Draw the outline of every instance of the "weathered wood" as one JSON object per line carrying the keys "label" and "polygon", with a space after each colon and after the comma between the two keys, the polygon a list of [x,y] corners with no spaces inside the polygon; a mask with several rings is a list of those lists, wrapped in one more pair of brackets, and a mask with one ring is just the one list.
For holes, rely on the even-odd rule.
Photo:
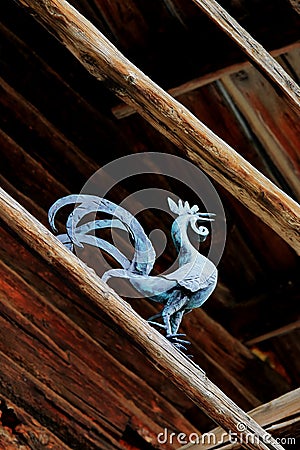
{"label": "weathered wood", "polygon": [[[47,211],[52,202],[59,197],[68,193],[68,189],[79,190],[89,177],[100,168],[89,156],[85,154],[56,127],[38,110],[4,80],[0,77],[0,141],[3,154],[2,162],[3,166],[2,175],[8,173],[11,177],[7,176],[7,180],[2,180],[5,184],[10,180],[9,193],[19,186],[19,192],[13,197],[18,198],[20,191],[24,191],[24,180],[27,179],[26,189],[33,184],[39,188],[32,197],[43,206]],[[114,196],[117,204],[128,196],[128,192],[122,186],[118,186]],[[110,186],[115,183],[107,173],[103,173],[101,177],[101,186],[104,191],[106,186]],[[74,92],[75,99],[83,109],[82,115],[92,114],[87,104]],[[155,216],[151,211],[144,221],[149,224],[153,224]],[[32,212],[34,207],[33,203],[28,209],[43,223],[44,214],[36,214]],[[51,73],[56,84],[66,84],[55,73]],[[141,205],[135,200],[131,200],[138,210]],[[49,190],[49,185],[45,182],[50,178],[53,189]],[[34,176],[26,176],[31,166]],[[15,164],[20,158],[25,164]],[[27,200],[22,192],[23,199],[28,204]],[[11,161],[11,155],[14,155],[14,161]],[[14,187],[10,182],[14,180]],[[96,113],[97,119],[101,120]]]}
{"label": "weathered wood", "polygon": [[[5,397],[1,391],[0,398],[0,448],[4,450],[33,450],[41,448],[44,450],[71,450],[71,448],[62,441],[48,429],[40,424],[36,417],[34,418],[22,408],[16,405]],[[14,416],[10,419],[16,421],[12,425],[6,418],[6,414],[1,414],[3,407],[3,402],[5,402],[5,409],[7,414],[13,415]]]}
{"label": "weathered wood", "polygon": [[300,4],[299,0],[288,0],[295,11],[299,14],[300,14]]}
{"label": "weathered wood", "polygon": [[296,418],[281,422],[282,423],[276,424],[275,424],[267,428],[268,431],[277,435],[277,434],[281,435],[285,439],[285,443],[288,445],[297,445],[297,442],[300,436],[300,431],[299,433],[300,427],[299,428],[300,422],[300,416],[296,417]]}
{"label": "weathered wood", "polygon": [[[18,382],[18,377],[10,375],[15,380],[12,389],[7,388],[11,366],[2,360],[0,375],[4,392],[16,398],[22,396],[22,401],[35,415],[39,415],[45,421],[49,420],[50,428],[68,429],[67,415],[73,415],[73,425],[69,430],[70,438],[75,439],[77,431],[82,438],[86,429],[95,428],[95,434],[90,442],[87,438],[85,446],[81,443],[81,448],[89,448],[95,443],[101,444],[101,434],[109,440],[108,435],[120,440],[128,423],[146,436],[149,441],[156,443],[156,436],[164,426],[189,433],[196,430],[184,418],[155,391],[123,366],[96,342],[94,336],[90,336],[51,303],[23,280],[14,272],[1,262],[0,267],[0,352],[15,363],[15,373],[21,373],[24,369],[32,381],[32,386],[26,390],[23,384]],[[46,403],[42,413],[38,412],[37,405],[41,403],[40,395],[43,395],[43,391],[47,392],[47,396],[53,404],[51,417]],[[133,402],[131,398],[133,388],[139,393]],[[113,345],[121,345],[116,334]],[[60,437],[67,439],[66,429]],[[31,391],[32,387],[35,383],[40,387]],[[70,310],[70,298],[67,302],[67,310]],[[60,409],[62,416],[57,414]],[[158,409],[162,416],[157,415]]]}
{"label": "weathered wood", "polygon": [[[247,348],[231,335],[220,325],[212,319],[202,310],[195,310],[193,313],[185,317],[180,331],[186,333],[191,343],[190,351],[194,356],[194,360],[209,375],[212,382],[221,387],[223,392],[239,405],[243,409],[247,410],[251,409],[261,403],[269,400],[275,396],[280,395],[286,392],[290,389],[290,385],[274,370],[267,363],[260,360],[255,356]],[[152,312],[145,301],[135,304],[134,309],[143,317],[148,317],[158,311]],[[260,376],[257,380],[256,374],[260,372]]]}
{"label": "weathered wood", "polygon": [[[239,47],[216,26],[209,19],[192,1],[172,0],[181,22],[165,7],[165,1],[150,2],[131,1],[126,8],[115,1],[90,3],[89,0],[74,0],[71,4],[86,17],[132,61],[160,85],[165,88],[179,85],[190,79],[209,73],[235,63],[244,61],[246,57]],[[258,0],[254,2],[250,0],[219,0],[220,4],[228,10],[230,14],[269,50],[279,48],[297,41],[299,37],[300,16],[295,13],[287,0]],[[21,10],[16,7],[12,0],[8,0],[6,6],[1,15],[1,21],[5,23],[21,38],[29,39],[36,52],[44,57],[52,66],[57,68],[68,83],[82,93],[98,108],[103,108],[102,93],[101,86],[97,87],[95,80],[87,79],[75,61],[65,56],[65,51],[52,41],[50,37]],[[65,60],[65,64],[60,66],[61,60]],[[51,46],[51,51],[43,52]],[[111,98],[106,97],[109,104]]]}
{"label": "weathered wood", "polygon": [[[96,423],[92,423],[93,413],[93,408],[91,408],[88,415],[84,414],[77,405],[75,406],[69,403],[52,389],[32,375],[0,350],[1,378],[2,389],[9,398],[9,391],[13,392],[12,385],[16,382],[18,391],[22,397],[22,403],[30,404],[30,410],[44,421],[48,421],[53,424],[59,421],[62,428],[58,431],[58,435],[63,435],[69,446],[74,447],[75,443],[85,450],[89,449],[96,450],[100,447],[114,450],[119,447],[116,435],[112,435],[113,426],[105,428],[105,421],[100,425],[96,418]],[[61,417],[63,420],[58,420],[57,414]],[[57,405],[54,409],[52,404]]]}
{"label": "weathered wood", "polygon": [[[299,115],[289,108],[286,105],[278,96],[272,96],[272,91],[261,75],[257,73],[252,69],[246,72],[239,73],[235,75],[222,77],[221,81],[239,109],[250,125],[255,134],[263,144],[264,148],[284,179],[288,184],[296,199],[300,201],[300,182],[299,137],[300,127],[298,127],[298,119]],[[292,128],[290,123],[295,123]]]}
{"label": "weathered wood", "polygon": [[[290,272],[296,263],[296,257],[291,248],[271,229],[257,217],[248,210],[230,194],[219,186],[216,187],[222,199],[226,213],[228,223],[235,223],[235,228],[228,233],[225,251],[225,262],[222,266],[222,272],[225,277],[231,273],[237,274],[233,277],[232,289],[240,289],[241,295],[245,294],[245,285],[257,284],[262,276],[266,276],[267,271],[272,270],[276,271],[280,270],[282,274]],[[219,81],[192,93],[181,96],[180,101],[197,117],[226,142],[237,150],[246,160],[283,190],[288,187],[284,179],[278,176],[278,170],[266,160],[265,151],[251,127],[243,118],[237,109],[235,104]],[[281,115],[282,125],[285,129],[291,128],[289,134],[297,138],[290,125],[289,118],[294,118],[289,110],[285,119]],[[163,146],[159,147],[159,136],[156,142],[152,143],[153,147],[163,151]],[[133,126],[134,119],[123,126]],[[254,77],[262,78],[256,70]],[[275,98],[275,94],[270,97],[270,102]],[[246,242],[242,241],[246,234]],[[275,129],[274,133],[281,133]],[[226,258],[227,254],[232,256]],[[250,248],[247,248],[251,241]]]}
{"label": "weathered wood", "polygon": [[[234,62],[243,60],[244,56],[238,47],[216,27],[212,25],[210,21],[194,3],[181,0],[165,0],[157,2],[142,2],[135,0],[126,3],[126,8],[114,1],[108,2],[96,2],[93,12],[88,0],[78,0],[72,4],[94,23],[112,42],[116,42],[117,48],[122,48],[125,54],[154,79],[158,80],[158,84],[162,83],[166,73],[168,79],[185,80],[225,66]],[[299,36],[296,31],[299,27],[298,16],[294,14],[291,7],[286,0],[256,0],[254,4],[252,0],[220,0],[219,3],[229,11],[253,36],[257,36],[266,48],[276,48],[298,40]],[[143,57],[146,50],[147,58]]]}
{"label": "weathered wood", "polygon": [[[273,424],[277,424],[276,430],[286,427],[286,418],[297,416],[299,420],[300,410],[300,388],[299,388],[254,409],[248,413],[253,419],[257,421],[260,425],[268,430],[275,429]],[[189,449],[196,450],[212,450],[216,448],[225,450],[240,448],[240,444],[229,444],[228,438],[224,437],[224,430],[217,428],[211,431],[215,437],[212,437],[210,442],[207,440],[200,444],[189,444],[180,448],[180,450],[185,450]],[[223,437],[221,442],[222,435]]]}
{"label": "weathered wood", "polygon": [[[182,84],[176,87],[172,88],[167,91],[170,95],[176,98],[200,88],[217,80],[224,76],[230,75],[238,72],[242,70],[246,70],[250,68],[252,64],[248,61],[238,63],[225,67],[214,72],[208,73],[199,77]],[[112,112],[117,119],[122,119],[138,112],[129,105],[125,104],[120,104],[112,108]],[[277,49],[270,52],[270,56],[276,57],[282,54],[290,51],[296,48],[300,47],[300,43],[294,43],[283,48]]]}
{"label": "weathered wood", "polygon": [[[121,328],[144,353],[156,367],[170,377],[174,383],[178,386],[200,407],[214,420],[226,430],[231,430],[239,435],[238,424],[242,422],[246,425],[250,433],[258,437],[259,441],[248,445],[249,449],[272,450],[282,450],[282,446],[274,440],[239,408],[218,388],[190,361],[180,353],[163,337],[136,313],[132,309],[125,301],[120,298],[88,268],[64,247],[58,241],[50,232],[4,191],[0,188],[0,216],[22,239],[64,275],[70,278],[77,286],[80,291],[86,295],[87,299],[104,311],[116,325]],[[266,446],[266,439],[272,442]]]}
{"label": "weathered wood", "polygon": [[[84,309],[80,304],[80,297],[76,295],[72,286],[68,286],[54,273],[49,271],[47,265],[20,244],[5,229],[0,228],[1,239],[0,244],[0,259],[8,266],[23,277],[42,297],[51,299],[51,304],[70,316],[74,321],[105,348],[109,350],[112,356],[125,366],[136,374],[155,390],[157,397],[162,393],[167,400],[180,407],[183,412],[192,407],[191,401],[166,381],[162,374],[157,373],[154,378],[152,368],[123,337],[117,334],[95,316],[92,310],[88,312],[83,300]],[[202,310],[196,310],[193,314],[187,315],[183,323],[183,329],[187,334],[192,342],[191,352],[195,355],[196,360],[207,373],[211,374],[211,378],[214,383],[221,387],[226,394],[241,407],[248,410],[259,404],[285,392],[290,388],[267,363],[256,358],[247,348],[225,331],[223,327],[213,320]],[[149,317],[157,312],[146,299],[133,303],[134,309],[143,317]],[[153,401],[149,395],[148,389],[141,387],[144,392],[144,398],[149,404]],[[164,415],[172,416],[166,404],[163,409],[161,403],[159,408],[165,411]],[[69,304],[72,298],[72,313],[69,312]],[[216,300],[220,297],[221,293],[216,293]],[[257,373],[261,373],[259,378],[254,377]],[[114,345],[117,339],[118,347]],[[13,255],[18,254],[17,260]],[[137,398],[135,402],[139,404]]]}
{"label": "weathered wood", "polygon": [[[131,397],[137,405],[146,403],[153,405],[159,405],[159,409],[163,411],[163,416],[171,419],[174,424],[178,421],[173,414],[172,409],[168,409],[168,402],[176,405],[180,410],[185,411],[193,406],[192,402],[179,390],[166,379],[163,374],[156,371],[153,377],[153,367],[144,359],[136,348],[121,334],[112,329],[104,318],[99,316],[92,305],[87,304],[84,298],[73,288],[72,284],[67,283],[54,271],[49,270],[49,265],[20,242],[10,233],[1,226],[0,231],[1,238],[0,243],[0,260],[18,276],[25,280],[26,285],[34,286],[34,294],[38,293],[41,303],[45,302],[45,299],[51,299],[51,305],[68,317],[81,329],[104,349],[113,358],[111,364],[117,364],[119,375],[122,379],[123,393],[125,385],[129,396],[131,390]],[[133,376],[131,385],[135,387],[134,392],[129,383],[124,380],[122,373],[124,366],[127,373],[133,372],[139,379],[143,380],[141,384]],[[162,394],[167,403],[159,400]],[[156,311],[151,311],[148,316],[153,315]],[[180,428],[188,425],[178,424]],[[147,302],[140,301],[145,307]],[[142,397],[138,394],[143,391]],[[55,309],[52,314],[56,314]],[[72,302],[72,308],[69,307]],[[114,362],[113,359],[119,363]]]}
{"label": "weathered wood", "polygon": [[174,143],[184,150],[184,154],[201,167],[234,195],[286,240],[300,254],[299,229],[300,209],[298,205],[256,170],[231,148],[216,136],[186,109],[156,85],[132,64],[93,26],[65,1],[55,0],[48,1],[22,0],[21,4],[28,7],[43,24],[55,34],[98,80],[106,80],[107,86],[123,100],[137,108],[140,114],[165,135]]}
{"label": "weathered wood", "polygon": [[19,441],[16,436],[11,435],[11,433],[5,428],[1,426],[0,427],[0,446],[1,450],[29,450],[31,449],[27,446],[23,446],[25,445]]}
{"label": "weathered wood", "polygon": [[0,176],[0,184],[3,189],[19,202],[35,217],[42,223],[46,226],[48,225],[48,216],[46,211],[35,203],[33,200],[25,195],[14,186],[1,175]]}
{"label": "weathered wood", "polygon": [[[15,88],[2,86],[0,101],[4,105],[0,119],[7,134],[11,134],[24,149],[35,158],[42,157],[45,161],[45,166],[50,173],[55,173],[56,178],[73,192],[77,192],[79,181],[88,176],[92,169],[87,158],[78,156],[79,164],[75,165],[76,159],[74,153],[77,147],[68,139],[61,140],[62,136],[58,132],[58,128],[48,119],[55,120],[51,112],[56,108],[56,122],[65,135],[70,136],[78,143],[74,133],[80,134],[79,129],[81,125],[85,132],[80,144],[84,152],[89,153],[89,140],[93,141],[97,154],[95,158],[100,163],[108,153],[103,148],[103,139],[98,143],[98,131],[104,126],[100,115],[86,107],[84,99],[71,89],[69,93],[64,93],[67,89],[66,82],[68,69],[74,73],[77,64],[79,75],[82,71],[86,77],[82,85],[93,85],[93,80],[75,60],[71,67],[72,55],[63,70],[63,78],[60,69],[57,74],[53,69],[56,65],[55,56],[50,57],[49,52],[43,53],[41,49],[40,36],[44,30],[34,38],[34,32],[39,30],[39,25],[33,22],[34,29],[27,30],[27,41],[18,40],[12,33],[13,25],[10,30],[2,29],[1,37],[7,50],[3,56],[3,75]],[[259,280],[259,276],[262,272],[256,256],[251,249],[252,241],[243,235],[243,227],[238,222],[228,237],[226,251],[236,245],[237,249],[223,267],[225,275],[231,273],[230,278],[236,278],[232,284],[244,287],[248,280],[255,283]],[[217,104],[214,100],[214,87],[210,86],[205,95],[201,100],[202,91],[198,91],[194,102],[192,97],[190,103],[197,105],[195,116],[198,111],[198,102],[202,101],[201,111],[204,115],[198,117],[226,141],[228,136],[221,134],[223,128],[228,130],[228,135],[234,137],[228,143],[242,149],[244,158],[255,165],[259,160],[250,160],[250,145],[238,138],[238,127],[229,114],[220,95]],[[115,158],[121,152],[155,149],[164,152],[177,152],[176,148],[140,117],[132,117],[132,120],[118,124],[118,132],[126,146],[122,143],[119,151],[115,149],[113,153]],[[286,255],[282,258],[282,247],[286,248],[293,256],[295,252],[279,237],[274,243],[270,238],[271,230],[243,208],[242,212],[247,215],[245,223],[251,224],[254,220],[252,239],[260,237],[262,230],[256,233],[258,224],[263,225],[270,245],[262,247],[271,262],[276,265],[277,259],[274,254],[278,254],[285,265]],[[164,232],[169,233],[171,223],[159,220],[149,210],[142,219],[149,231],[154,227],[164,225]],[[127,194],[121,192],[121,185],[112,193],[114,202],[119,203]],[[25,33],[26,23],[31,21],[31,17],[15,5],[15,10],[28,19],[18,31]],[[213,124],[215,109],[223,105],[223,114]],[[86,121],[81,122],[81,116],[86,117],[89,122],[95,114],[91,128],[86,130]],[[227,202],[224,202],[227,219],[235,222],[237,217],[236,212],[229,219]],[[57,51],[60,46],[54,40],[51,53],[60,57]],[[39,189],[33,195],[35,202],[43,204],[43,199],[39,199]],[[61,116],[71,119],[73,130],[70,129],[70,124],[60,120]],[[48,54],[52,61],[52,67],[46,66],[42,59],[47,60]],[[172,245],[166,248],[164,262],[172,249]],[[269,177],[268,171],[263,171],[258,164],[256,168]],[[39,108],[33,110],[28,98]],[[223,189],[220,193],[223,203],[225,198]],[[42,220],[42,216],[36,214],[30,209],[34,216]],[[170,190],[175,192],[177,187],[173,185]],[[32,43],[33,52],[27,42]],[[65,110],[70,110],[73,114],[67,114]],[[98,83],[100,91],[102,83]],[[48,36],[50,43],[53,38]],[[60,52],[65,52],[63,46]],[[24,79],[23,73],[28,73]],[[74,89],[74,79],[71,84]],[[100,98],[99,106],[103,104]],[[47,142],[47,136],[52,140]],[[207,122],[210,115],[212,120]],[[238,274],[232,277],[233,272]],[[26,66],[30,67],[29,73]]]}
{"label": "weathered wood", "polygon": [[247,55],[282,91],[292,106],[296,107],[297,112],[300,110],[300,88],[297,84],[285,71],[279,63],[275,59],[271,57],[269,53],[242,27],[238,23],[234,18],[230,16],[226,10],[214,0],[192,0],[196,5],[200,7],[202,11],[210,17],[230,38],[234,40]]}

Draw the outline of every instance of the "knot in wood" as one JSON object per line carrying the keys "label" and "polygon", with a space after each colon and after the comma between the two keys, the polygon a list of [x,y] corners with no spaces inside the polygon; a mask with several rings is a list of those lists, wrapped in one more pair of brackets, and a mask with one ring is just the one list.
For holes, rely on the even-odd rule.
{"label": "knot in wood", "polygon": [[129,84],[134,85],[136,81],[136,80],[135,76],[131,74],[132,75],[128,75],[127,78],[127,80]]}
{"label": "knot in wood", "polygon": [[81,51],[80,56],[84,62],[86,64],[93,67],[95,65],[95,61],[93,57],[93,56],[86,52],[82,52]]}
{"label": "knot in wood", "polygon": [[248,75],[246,71],[242,70],[241,70],[235,74],[235,78],[239,81],[243,81],[248,79]]}

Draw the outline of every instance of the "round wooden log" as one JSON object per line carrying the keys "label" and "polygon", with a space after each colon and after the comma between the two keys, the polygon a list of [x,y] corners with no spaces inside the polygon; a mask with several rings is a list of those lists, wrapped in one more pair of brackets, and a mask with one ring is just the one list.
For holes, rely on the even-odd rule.
{"label": "round wooden log", "polygon": [[64,44],[78,59],[94,77],[105,82],[108,88],[124,101],[132,106],[150,123],[179,147],[190,160],[198,165],[213,178],[222,185],[275,231],[300,254],[299,230],[300,222],[300,206],[277,187],[195,117],[187,109],[154,83],[120,53],[94,26],[65,1],[61,0],[15,0],[16,2],[28,7],[28,11]]}

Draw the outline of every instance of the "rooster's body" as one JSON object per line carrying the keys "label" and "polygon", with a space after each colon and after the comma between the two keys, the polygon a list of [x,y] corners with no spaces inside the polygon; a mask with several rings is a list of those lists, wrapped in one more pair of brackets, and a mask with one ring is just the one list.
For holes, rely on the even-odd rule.
{"label": "rooster's body", "polygon": [[[191,243],[188,237],[188,230],[190,226],[201,242],[205,240],[209,233],[208,229],[201,225],[204,221],[213,221],[213,214],[207,213],[199,213],[197,206],[190,207],[188,203],[183,204],[179,199],[178,206],[173,200],[168,199],[170,210],[178,216],[173,223],[171,232],[173,241],[178,253],[178,269],[167,275],[150,276],[155,260],[155,252],[151,242],[136,218],[123,208],[105,199],[90,195],[70,195],[57,201],[49,210],[49,220],[51,227],[55,230],[54,221],[57,211],[63,206],[74,203],[78,205],[69,216],[66,226],[67,233],[57,236],[71,251],[76,246],[81,247],[85,244],[96,246],[114,257],[122,268],[109,270],[105,272],[102,279],[107,282],[111,277],[126,278],[141,295],[164,305],[160,313],[149,319],[150,322],[165,328],[167,338],[171,339],[175,345],[182,347],[182,343],[177,334],[183,315],[193,309],[201,306],[208,298],[216,287],[217,279],[217,270],[214,264],[197,250]],[[134,243],[134,254],[131,261],[111,243],[88,233],[95,230],[104,228],[119,229],[126,230],[130,235]],[[94,220],[83,224],[79,224],[87,214],[101,212],[112,215],[113,219]],[[158,324],[152,320],[162,317],[163,324]]]}

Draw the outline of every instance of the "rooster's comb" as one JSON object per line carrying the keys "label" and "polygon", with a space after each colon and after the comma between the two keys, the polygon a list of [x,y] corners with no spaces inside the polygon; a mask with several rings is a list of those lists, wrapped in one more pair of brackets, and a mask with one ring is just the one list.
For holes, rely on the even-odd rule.
{"label": "rooster's comb", "polygon": [[191,214],[195,214],[199,211],[199,207],[196,205],[190,207],[189,202],[185,201],[184,203],[180,198],[177,205],[176,202],[170,198],[168,198],[168,202],[170,210],[174,213],[178,215]]}

